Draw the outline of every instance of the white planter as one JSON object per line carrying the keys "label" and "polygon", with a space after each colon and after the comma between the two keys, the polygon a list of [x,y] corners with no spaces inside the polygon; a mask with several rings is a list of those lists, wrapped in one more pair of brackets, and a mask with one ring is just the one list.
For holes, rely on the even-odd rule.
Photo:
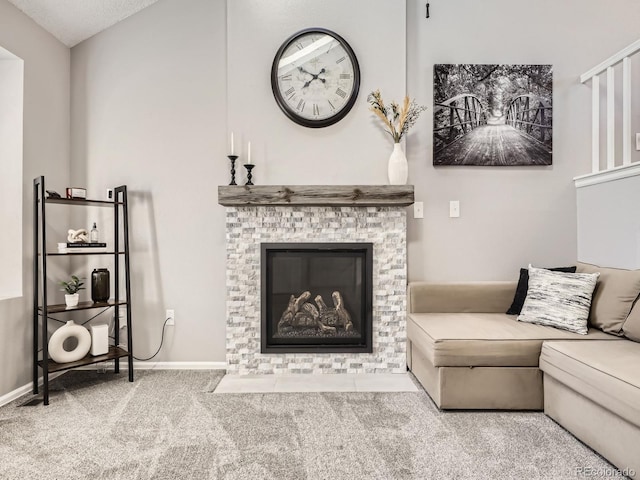
{"label": "white planter", "polygon": [[78,305],[79,299],[79,294],[77,293],[75,294],[65,294],[65,303],[67,307],[75,307]]}
{"label": "white planter", "polygon": [[[73,320],[69,320],[66,324],[55,331],[50,338],[48,345],[48,351],[51,359],[58,363],[66,363],[79,360],[86,356],[91,346],[91,336],[88,330],[83,326],[75,324]],[[69,351],[64,349],[64,342],[74,336],[77,340],[77,345],[73,350]]]}
{"label": "white planter", "polygon": [[394,147],[389,159],[388,168],[388,173],[389,183],[392,185],[404,185],[407,183],[408,175],[408,165],[407,160],[400,143],[395,143]]}

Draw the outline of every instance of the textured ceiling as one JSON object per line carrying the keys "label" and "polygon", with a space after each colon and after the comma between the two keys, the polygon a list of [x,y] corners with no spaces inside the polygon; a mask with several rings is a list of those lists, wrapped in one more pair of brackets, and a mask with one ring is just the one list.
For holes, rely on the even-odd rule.
{"label": "textured ceiling", "polygon": [[158,0],[7,0],[10,2],[67,46],[71,47],[156,2]]}

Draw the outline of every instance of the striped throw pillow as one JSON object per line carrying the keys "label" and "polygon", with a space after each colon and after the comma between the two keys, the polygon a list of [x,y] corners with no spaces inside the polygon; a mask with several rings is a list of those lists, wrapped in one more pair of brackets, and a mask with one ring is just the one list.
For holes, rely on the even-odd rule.
{"label": "striped throw pillow", "polygon": [[586,274],[554,272],[529,266],[529,289],[521,313],[516,319],[520,321],[554,327],[580,334],[587,334],[588,330],[587,325],[593,292],[595,288],[599,273]]}

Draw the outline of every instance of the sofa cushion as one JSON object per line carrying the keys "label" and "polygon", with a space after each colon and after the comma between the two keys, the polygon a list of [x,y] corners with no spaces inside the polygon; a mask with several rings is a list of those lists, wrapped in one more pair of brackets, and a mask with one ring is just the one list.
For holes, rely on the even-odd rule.
{"label": "sofa cushion", "polygon": [[592,273],[599,272],[600,274],[593,297],[589,321],[591,325],[606,332],[618,335],[623,335],[623,326],[634,302],[640,293],[640,270],[629,270],[599,267],[592,264],[578,263],[578,273]]}
{"label": "sofa cushion", "polygon": [[603,407],[609,410],[635,425],[640,427],[640,368],[640,344],[623,340],[618,342],[597,341],[581,342],[552,341],[544,343],[541,354],[540,367],[544,373]]}
{"label": "sofa cushion", "polygon": [[[529,273],[528,268],[521,268],[520,270],[518,283],[516,288],[516,292],[511,305],[506,313],[515,315],[520,314],[528,291]],[[568,273],[575,273],[577,266],[571,266],[569,267],[562,267],[546,268],[546,270],[557,271]]]}
{"label": "sofa cushion", "polygon": [[470,313],[412,313],[408,315],[407,333],[413,348],[417,348],[435,366],[502,366],[519,367],[538,366],[541,347],[544,340],[561,339],[567,340],[604,339],[619,341],[625,341],[592,328],[587,336],[540,325],[517,322],[514,316],[504,314]]}
{"label": "sofa cushion", "polygon": [[449,313],[460,312],[504,313],[513,298],[516,282],[501,282],[438,283],[416,282],[409,283],[408,294],[408,300],[409,312],[418,312],[422,313],[435,312],[445,312]]}
{"label": "sofa cushion", "polygon": [[640,342],[640,301],[638,301],[633,307],[629,315],[623,325],[623,332],[626,337],[637,342]]}
{"label": "sofa cushion", "polygon": [[521,313],[518,317],[518,321],[532,323],[554,327],[585,335],[588,330],[587,326],[592,296],[599,273],[585,274],[554,272],[548,270],[536,268],[529,266],[529,289]]}

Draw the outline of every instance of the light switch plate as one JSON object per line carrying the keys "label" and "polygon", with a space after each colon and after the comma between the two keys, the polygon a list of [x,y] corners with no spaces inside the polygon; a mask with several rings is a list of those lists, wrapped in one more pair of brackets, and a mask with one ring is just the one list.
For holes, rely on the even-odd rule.
{"label": "light switch plate", "polygon": [[456,218],[460,217],[460,202],[456,200],[454,201],[450,201],[450,209],[449,214],[450,218]]}
{"label": "light switch plate", "polygon": [[419,219],[424,218],[424,209],[423,202],[415,202],[414,205],[414,217],[415,219]]}

